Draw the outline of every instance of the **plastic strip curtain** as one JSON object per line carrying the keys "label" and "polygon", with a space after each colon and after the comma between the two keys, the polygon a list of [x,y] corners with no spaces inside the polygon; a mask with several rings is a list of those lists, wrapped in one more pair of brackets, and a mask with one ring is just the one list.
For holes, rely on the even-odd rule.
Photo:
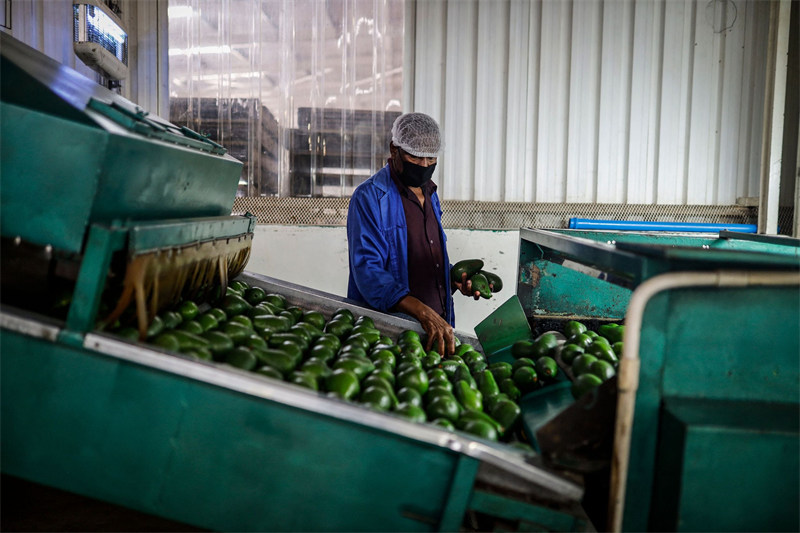
{"label": "plastic strip curtain", "polygon": [[345,196],[385,163],[388,152],[388,131],[402,104],[402,81],[404,6],[402,0],[169,0],[170,120],[208,135],[244,163],[239,196]]}

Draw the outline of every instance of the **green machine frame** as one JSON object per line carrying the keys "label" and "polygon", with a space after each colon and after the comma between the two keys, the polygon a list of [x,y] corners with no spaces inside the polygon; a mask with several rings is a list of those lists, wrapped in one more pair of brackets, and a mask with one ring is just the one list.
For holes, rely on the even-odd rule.
{"label": "green machine frame", "polygon": [[[380,413],[282,382],[216,364],[191,360],[99,333],[86,333],[82,345],[61,342],[60,325],[9,308],[0,312],[2,423],[2,468],[5,473],[204,528],[243,531],[456,531],[471,515],[518,523],[519,530],[588,530],[590,526],[579,504],[583,491],[580,483],[542,465],[536,454]],[[328,313],[343,306],[371,318],[389,336],[420,325],[360,307],[338,297],[246,272],[239,279],[285,296],[291,304]]]}
{"label": "green machine frame", "polygon": [[[190,360],[95,331],[100,297],[119,255],[182,253],[189,246],[253,238],[254,216],[229,217],[243,165],[206,137],[155,116],[0,32],[0,171],[3,177],[0,212],[4,258],[13,256],[13,269],[4,270],[4,286],[31,285],[31,265],[48,284],[57,266],[66,265],[76,277],[57,276],[75,286],[65,320],[54,320],[25,306],[32,296],[3,300],[0,316],[1,466],[3,473],[207,529],[233,531],[399,531],[458,530],[465,521],[513,523],[522,529],[585,530],[590,527],[580,505],[583,489],[579,481],[544,466],[536,454],[342,402],[302,388],[220,364]],[[326,294],[244,272],[240,279],[285,296],[291,304],[331,314],[341,306],[371,317],[386,335],[420,327]],[[12,270],[21,282],[8,282]]]}
{"label": "green machine frame", "polygon": [[520,235],[518,297],[531,325],[551,319],[625,320],[626,329],[619,375],[607,528],[611,530],[795,531],[800,528],[798,506],[800,499],[800,407],[800,240],[723,232],[719,236],[623,233],[600,231],[522,229]]}

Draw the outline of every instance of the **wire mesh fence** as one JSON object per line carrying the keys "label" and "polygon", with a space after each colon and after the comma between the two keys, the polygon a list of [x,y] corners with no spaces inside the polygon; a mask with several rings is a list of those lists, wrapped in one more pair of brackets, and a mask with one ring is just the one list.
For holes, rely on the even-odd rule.
{"label": "wire mesh fence", "polygon": [[[678,222],[757,224],[758,216],[757,207],[744,206],[615,204],[452,201],[442,201],[443,227],[450,228],[501,230],[517,229],[521,227],[566,228],[573,217],[613,220]],[[232,210],[236,213],[249,212],[256,216],[260,224],[288,225],[335,226],[345,225],[350,198],[237,197]],[[793,212],[782,212],[779,226],[791,227]]]}

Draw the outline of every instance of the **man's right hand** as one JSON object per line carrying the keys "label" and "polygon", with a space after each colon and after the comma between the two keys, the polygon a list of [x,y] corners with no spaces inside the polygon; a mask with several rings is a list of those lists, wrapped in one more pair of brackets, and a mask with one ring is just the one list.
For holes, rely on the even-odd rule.
{"label": "man's right hand", "polygon": [[466,296],[470,296],[477,300],[479,299],[480,295],[480,291],[473,291],[472,288],[471,280],[467,279],[467,274],[468,273],[464,272],[460,281],[455,279],[453,279],[452,283],[457,290]]}
{"label": "man's right hand", "polygon": [[455,353],[455,339],[454,330],[447,321],[429,307],[413,296],[407,295],[397,303],[395,307],[398,311],[411,315],[417,319],[427,334],[427,340],[426,351],[430,351],[432,347],[441,355],[447,355]]}

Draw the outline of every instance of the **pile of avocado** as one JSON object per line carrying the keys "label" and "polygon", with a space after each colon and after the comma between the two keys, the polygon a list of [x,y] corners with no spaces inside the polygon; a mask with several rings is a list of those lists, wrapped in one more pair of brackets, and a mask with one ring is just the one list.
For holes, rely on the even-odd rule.
{"label": "pile of avocado", "polygon": [[[485,356],[468,344],[458,343],[455,355],[443,357],[435,351],[426,352],[419,334],[411,330],[403,331],[395,340],[382,334],[368,316],[355,317],[349,309],[341,308],[327,318],[321,312],[290,305],[283,296],[236,280],[230,284],[225,296],[204,313],[194,301],[184,301],[177,308],[159,313],[150,323],[145,342],[192,358],[218,362],[321,392],[348,401],[356,402],[380,411],[392,412],[417,422],[429,422],[451,430],[458,429],[485,439],[519,443],[524,439],[519,432],[521,410],[517,402],[522,394],[540,386],[537,369],[531,360],[523,358],[513,364],[502,362],[488,364]],[[114,332],[123,337],[138,341],[138,331],[132,327],[118,327]]]}
{"label": "pile of avocado", "polygon": [[572,393],[574,398],[579,398],[615,375],[623,347],[624,325],[613,323],[604,324],[598,327],[596,332],[590,330],[582,322],[571,320],[565,323],[561,332],[549,331],[542,334],[533,341],[524,339],[516,342],[512,345],[511,353],[515,357],[536,357],[536,368],[558,367],[557,361],[568,370],[566,375],[572,379]]}

